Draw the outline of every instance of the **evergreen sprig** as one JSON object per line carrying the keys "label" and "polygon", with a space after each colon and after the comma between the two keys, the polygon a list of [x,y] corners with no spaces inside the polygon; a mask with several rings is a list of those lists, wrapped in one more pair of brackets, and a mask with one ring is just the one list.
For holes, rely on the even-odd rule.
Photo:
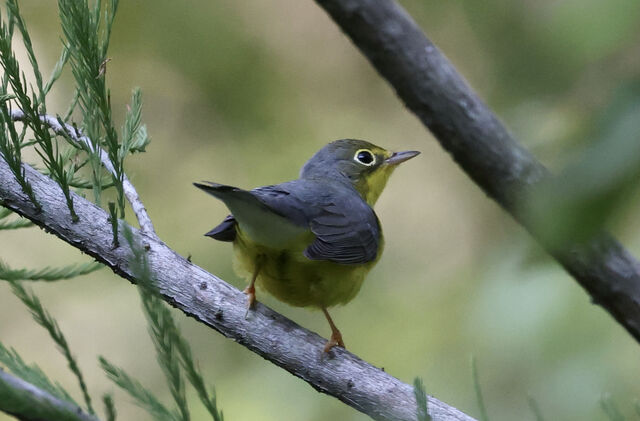
{"label": "evergreen sprig", "polygon": [[[59,0],[59,11],[65,40],[61,54],[45,85],[26,24],[21,15],[17,0],[7,0],[8,21],[0,20],[0,64],[4,70],[1,80],[0,103],[0,154],[8,162],[24,191],[39,209],[39,205],[24,174],[22,152],[24,148],[34,147],[44,164],[43,172],[58,182],[65,196],[73,219],[77,220],[70,192],[71,187],[93,189],[97,204],[103,190],[111,186],[116,188],[119,214],[124,218],[124,161],[127,155],[144,151],[149,139],[145,126],[141,124],[142,100],[140,90],[134,89],[122,130],[120,143],[112,121],[110,95],[105,80],[106,65],[109,60],[106,56],[118,1],[110,0],[106,6],[99,0],[90,7],[87,0]],[[157,419],[189,421],[190,417],[186,397],[184,376],[188,378],[215,421],[223,421],[222,412],[217,409],[215,393],[209,394],[188,344],[181,336],[171,314],[152,284],[152,278],[143,250],[132,246],[136,253],[134,261],[139,263],[140,293],[159,361],[167,380],[178,410],[169,411],[134,379],[102,358],[100,363],[110,377],[126,390]],[[94,415],[90,396],[80,369],[59,326],[34,293],[18,281],[52,281],[80,276],[98,269],[103,266],[94,262],[55,268],[48,267],[38,270],[12,269],[0,260],[0,279],[8,280],[15,295],[27,306],[36,322],[45,328],[60,350],[78,381],[88,411]],[[85,143],[72,139],[71,134],[51,127],[51,117],[46,115],[45,98],[61,75],[68,62],[76,81],[75,93],[67,113],[57,120],[63,127],[77,108],[82,111],[82,133],[90,140]],[[48,390],[54,388],[39,369],[28,367],[14,351],[5,351],[0,357],[29,381]],[[19,30],[35,79],[35,87],[28,83],[12,49],[14,27]],[[4,220],[11,212],[0,207],[0,229],[17,228],[31,223],[24,220]],[[115,420],[116,414],[112,398],[106,394],[103,398],[107,419]],[[91,182],[76,173],[87,163],[91,165]],[[104,180],[103,153],[107,154],[113,170],[106,165],[112,179]],[[21,118],[11,111],[11,101],[20,106]],[[56,394],[67,401],[72,399],[60,387]],[[111,211],[116,230],[118,213],[115,208]],[[63,137],[72,148],[60,144],[56,135]],[[17,132],[14,119],[23,122],[22,130]],[[89,157],[79,161],[78,154],[85,151]],[[33,132],[33,139],[26,139],[27,127]]]}
{"label": "evergreen sprig", "polygon": [[105,266],[98,262],[89,262],[77,264],[73,264],[61,267],[46,267],[38,270],[28,269],[12,269],[0,259],[0,279],[8,281],[19,281],[23,280],[34,281],[55,281],[72,278],[88,274],[98,270]]}
{"label": "evergreen sprig", "polygon": [[91,400],[84,378],[75,358],[72,354],[65,337],[54,318],[48,313],[37,296],[32,292],[23,287],[19,281],[10,281],[13,293],[25,304],[38,324],[45,328],[64,356],[67,361],[69,367],[76,377],[83,395],[87,410],[92,414],[95,414],[91,404]]}
{"label": "evergreen sprig", "polygon": [[178,409],[176,420],[189,421],[190,416],[186,399],[185,385],[180,365],[177,342],[178,332],[169,310],[165,307],[164,302],[156,291],[153,283],[151,271],[144,250],[136,242],[131,231],[127,228],[124,235],[133,253],[131,264],[132,271],[138,283],[143,309],[148,322],[151,337],[155,346],[158,362],[165,375],[171,394]]}
{"label": "evergreen sprig", "polygon": [[99,361],[102,368],[113,382],[128,393],[134,400],[136,404],[144,409],[158,421],[178,421],[174,413],[170,411],[148,390],[137,381],[131,377],[122,369],[115,366],[103,357],[99,357]]}
{"label": "evergreen sprig", "polygon": [[192,356],[191,348],[178,331],[177,341],[182,365],[188,379],[196,391],[201,401],[212,417],[213,421],[224,421],[223,411],[217,407],[217,400],[214,387],[211,387],[211,393],[208,392],[204,382],[203,377]]}
{"label": "evergreen sprig", "polygon": [[[9,209],[0,206],[0,230],[10,230],[34,226],[33,222],[32,222],[25,218],[20,217],[16,219],[10,220],[5,219],[10,215],[14,215],[16,214]],[[0,260],[0,268],[2,263]]]}
{"label": "evergreen sprig", "polygon": [[[69,183],[70,186],[79,189],[93,189],[93,181],[80,174],[76,173],[74,177]],[[113,181],[110,177],[103,177],[101,183],[103,191],[109,188],[114,186]],[[50,176],[50,173],[45,169],[40,168],[36,165],[31,165],[36,169],[42,173]],[[84,161],[84,162],[76,166],[76,170],[79,169],[89,161]]]}
{"label": "evergreen sprig", "polygon": [[475,356],[471,356],[471,364],[473,383],[476,396],[477,403],[480,413],[479,421],[489,421],[489,419],[484,401],[483,395],[479,379],[479,376]]}
{"label": "evergreen sprig", "polygon": [[[4,158],[21,188],[39,212],[41,210],[41,206],[34,194],[31,184],[27,181],[21,158],[21,137],[17,132],[11,119],[7,101],[14,96],[6,94],[8,79],[6,73],[3,77],[2,86],[3,92],[0,92],[0,155]],[[0,20],[0,38],[10,37],[8,28]],[[0,39],[0,49],[3,41]]]}
{"label": "evergreen sprig", "polygon": [[432,419],[428,411],[428,397],[426,393],[422,379],[416,377],[414,380],[414,394],[416,399],[417,407],[417,421],[431,421]]}
{"label": "evergreen sprig", "polygon": [[[85,177],[78,175],[70,182],[71,186],[78,189],[93,189],[93,181],[88,179]],[[113,182],[111,178],[103,178],[101,182],[103,190],[114,186]]]}
{"label": "evergreen sprig", "polygon": [[119,247],[119,240],[118,221],[116,205],[113,201],[109,201],[108,205],[109,213],[109,221],[111,225],[113,239],[113,243],[114,247]]}
{"label": "evergreen sprig", "polygon": [[61,75],[65,65],[68,61],[69,57],[69,53],[65,46],[63,46],[62,51],[60,57],[56,63],[53,70],[51,75],[47,83],[44,88],[44,94],[47,95],[53,86],[54,83],[58,80]]}
{"label": "evergreen sprig", "polygon": [[[79,99],[79,91],[77,87],[74,91],[74,96],[73,94],[72,100],[63,118],[64,123],[69,122],[69,121],[74,111],[77,106]],[[65,46],[64,49],[67,53],[68,55],[68,51]]]}
{"label": "evergreen sprig", "polygon": [[0,207],[0,220],[4,218],[14,213],[9,209],[4,207]]}
{"label": "evergreen sprig", "polygon": [[27,29],[26,24],[20,13],[19,6],[16,0],[7,0],[6,3],[9,21],[13,22],[20,32],[34,75],[39,97],[37,103],[39,106],[39,112],[43,114],[46,113],[45,96],[42,74],[38,65],[29,33]]}
{"label": "evergreen sprig", "polygon": [[122,142],[118,157],[122,162],[128,154],[138,152],[144,152],[146,147],[150,141],[146,131],[146,126],[141,124],[142,98],[140,88],[134,88],[132,95],[131,103],[126,114],[125,121],[122,132]]}
{"label": "evergreen sprig", "polygon": [[117,412],[115,406],[112,395],[110,394],[104,394],[103,397],[103,403],[105,407],[106,421],[115,421],[117,416]]}
{"label": "evergreen sprig", "polygon": [[29,365],[25,363],[17,352],[13,349],[7,349],[0,341],[0,363],[15,375],[41,389],[46,391],[59,398],[68,401],[77,405],[70,395],[61,385],[52,383],[40,368],[36,365]]}
{"label": "evergreen sprig", "polygon": [[180,420],[189,420],[189,415],[182,376],[183,369],[189,381],[196,390],[200,399],[212,417],[214,421],[223,421],[224,417],[222,411],[218,409],[215,391],[208,393],[203,377],[194,361],[190,347],[186,341],[181,335],[170,312],[153,282],[153,278],[144,248],[138,245],[131,230],[127,228],[123,233],[133,253],[131,264],[132,271],[137,280],[143,306],[160,365],[165,373],[173,397],[179,411],[176,415]]}
{"label": "evergreen sprig", "polygon": [[58,3],[63,32],[66,40],[65,47],[69,53],[72,72],[76,81],[78,104],[83,114],[83,130],[92,143],[93,148],[87,148],[91,161],[94,199],[99,205],[101,197],[102,164],[100,160],[101,148],[106,151],[114,169],[112,176],[116,188],[120,215],[123,219],[125,210],[125,201],[123,189],[124,170],[123,165],[124,157],[119,156],[118,136],[112,120],[110,97],[104,76],[107,60],[106,53],[112,26],[118,4],[118,0],[110,0],[104,14],[104,19],[101,19],[101,2],[96,2],[94,9],[90,10],[87,1],[59,0]]}
{"label": "evergreen sprig", "polygon": [[9,230],[23,228],[30,227],[34,225],[30,220],[23,218],[19,218],[12,220],[8,221],[4,220],[0,220],[0,230]]}
{"label": "evergreen sprig", "polygon": [[[25,76],[21,70],[12,48],[12,33],[4,21],[0,21],[0,64],[5,71],[5,77],[11,87],[16,100],[25,116],[25,124],[31,128],[37,141],[36,151],[63,191],[71,216],[75,222],[78,218],[73,206],[73,201],[70,190],[69,182],[73,177],[73,169],[65,167],[65,163],[58,151],[57,144],[39,117],[45,109],[42,81],[28,33],[16,4],[10,8],[9,20],[21,30],[25,47],[28,53],[36,78],[36,83],[38,87],[38,93],[32,91],[30,97]],[[13,126],[5,103],[3,114],[4,123],[9,127]],[[16,150],[21,148],[14,146],[13,154],[17,159]],[[14,175],[18,172],[16,168]]]}
{"label": "evergreen sprig", "polygon": [[164,306],[164,302],[156,295],[142,287],[139,289],[144,310],[148,323],[150,332],[156,351],[158,362],[165,375],[172,396],[179,412],[176,416],[177,419],[184,421],[190,421],[190,415],[186,398],[185,384],[180,364],[179,354],[176,345],[176,338],[178,334],[172,317],[168,309]]}

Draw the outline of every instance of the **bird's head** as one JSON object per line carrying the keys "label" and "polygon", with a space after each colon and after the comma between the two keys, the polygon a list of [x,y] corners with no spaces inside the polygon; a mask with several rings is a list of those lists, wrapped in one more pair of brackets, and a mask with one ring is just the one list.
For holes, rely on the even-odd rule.
{"label": "bird's head", "polygon": [[364,140],[348,139],[342,139],[331,142],[317,152],[301,169],[300,177],[308,179],[328,179],[341,181],[351,184],[360,194],[365,201],[371,206],[375,203],[385,186],[389,177],[398,164],[416,156],[421,152],[415,151],[392,152]]}

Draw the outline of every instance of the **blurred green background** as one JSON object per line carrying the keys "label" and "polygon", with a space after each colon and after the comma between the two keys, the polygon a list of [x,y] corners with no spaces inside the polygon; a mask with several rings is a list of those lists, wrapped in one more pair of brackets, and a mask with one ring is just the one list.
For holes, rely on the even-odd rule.
{"label": "blurred green background", "polygon": [[[544,254],[526,232],[484,195],[460,170],[322,10],[311,0],[238,1],[122,1],[114,27],[107,73],[115,117],[121,122],[132,87],[141,86],[145,103],[143,117],[153,141],[145,154],[130,159],[128,173],[144,200],[161,238],[178,252],[241,289],[245,283],[231,271],[231,246],[201,236],[228,214],[223,205],[192,187],[192,181],[210,180],[249,188],[295,178],[301,165],[329,140],[348,137],[363,138],[394,150],[415,149],[424,153],[398,170],[376,206],[387,241],[384,255],[353,302],[332,312],[350,350],[406,382],[422,376],[427,392],[477,418],[469,356],[476,355],[486,404],[493,420],[534,420],[526,399],[534,397],[548,420],[605,420],[598,400],[609,393],[631,420],[635,400],[640,397],[639,345],[554,262]],[[557,173],[593,143],[603,126],[616,121],[601,115],[640,75],[640,3],[636,0],[511,1],[507,0],[409,1],[401,2],[522,143]],[[95,398],[113,389],[121,420],[148,418],[100,372],[96,356],[103,355],[141,379],[168,403],[171,399],[157,364],[135,288],[106,269],[78,280],[32,285],[65,331]],[[368,418],[334,399],[318,393],[305,383],[176,311],[177,317],[209,381],[216,385],[219,402],[228,420],[364,420]],[[0,340],[80,396],[62,357],[5,284],[0,283]],[[16,268],[85,261],[87,257],[43,231],[32,229],[0,233],[0,258]],[[43,69],[51,69],[60,52],[60,29],[55,2],[20,1]],[[640,256],[639,189],[626,189],[624,205],[616,208],[607,225],[634,254]],[[258,299],[306,327],[327,336],[329,329],[320,313],[290,307],[262,294]],[[66,74],[48,101],[49,112],[64,113],[72,93],[71,76]],[[194,420],[206,415],[192,393]]]}

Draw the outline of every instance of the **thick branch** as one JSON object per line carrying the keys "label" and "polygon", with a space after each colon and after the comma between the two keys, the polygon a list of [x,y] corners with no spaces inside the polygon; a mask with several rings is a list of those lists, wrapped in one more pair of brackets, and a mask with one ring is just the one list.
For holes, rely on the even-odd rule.
{"label": "thick branch", "polygon": [[33,385],[0,369],[0,410],[21,420],[28,421],[54,420],[77,421],[98,421],[97,417],[88,414],[82,411],[82,409],[73,404],[60,399]]}
{"label": "thick branch", "polygon": [[[123,173],[122,184],[124,194],[131,206],[138,221],[141,230],[151,235],[156,236],[152,222],[135,188],[126,175]],[[64,136],[78,144],[83,145],[91,151],[94,151],[94,143],[87,137],[83,135],[78,129],[71,125],[67,124],[61,124],[57,119],[52,116],[46,115],[41,115],[40,120],[52,129],[56,134]],[[112,175],[116,176],[116,172],[114,167],[106,152],[102,149],[98,147],[97,152],[100,161],[103,165]],[[22,110],[14,110],[10,113],[13,121],[26,121],[26,116]]]}
{"label": "thick branch", "polygon": [[[412,387],[363,361],[354,355],[341,349],[335,349],[330,357],[321,358],[325,340],[265,306],[258,303],[247,319],[244,294],[180,256],[156,238],[138,231],[134,231],[148,252],[148,260],[159,289],[167,301],[181,310],[307,382],[318,391],[331,395],[377,420],[410,421],[416,420],[416,404]],[[105,211],[77,195],[73,196],[79,221],[72,222],[60,189],[54,181],[25,165],[25,173],[42,207],[42,212],[37,212],[18,184],[5,161],[0,157],[0,203],[11,209],[112,268],[118,274],[134,282],[129,265],[132,252],[126,245],[113,249],[111,226]],[[429,398],[429,408],[434,420],[472,420],[472,418],[434,398]]]}
{"label": "thick branch", "polygon": [[423,122],[466,173],[492,198],[528,229],[589,293],[594,301],[603,307],[640,342],[640,264],[614,239],[607,235],[603,235],[587,244],[564,249],[556,249],[544,243],[543,236],[518,210],[519,200],[533,184],[549,175],[544,166],[516,141],[498,119],[478,97],[442,53],[431,43],[405,10],[392,0],[316,0],[352,40],[382,76],[391,84],[407,107]]}

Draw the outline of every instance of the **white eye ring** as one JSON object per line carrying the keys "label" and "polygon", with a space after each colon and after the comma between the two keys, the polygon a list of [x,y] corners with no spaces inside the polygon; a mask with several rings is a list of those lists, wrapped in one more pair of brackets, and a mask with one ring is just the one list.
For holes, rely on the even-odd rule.
{"label": "white eye ring", "polygon": [[353,159],[360,164],[367,166],[371,166],[376,163],[376,159],[375,154],[371,151],[367,149],[359,149],[355,154]]}

